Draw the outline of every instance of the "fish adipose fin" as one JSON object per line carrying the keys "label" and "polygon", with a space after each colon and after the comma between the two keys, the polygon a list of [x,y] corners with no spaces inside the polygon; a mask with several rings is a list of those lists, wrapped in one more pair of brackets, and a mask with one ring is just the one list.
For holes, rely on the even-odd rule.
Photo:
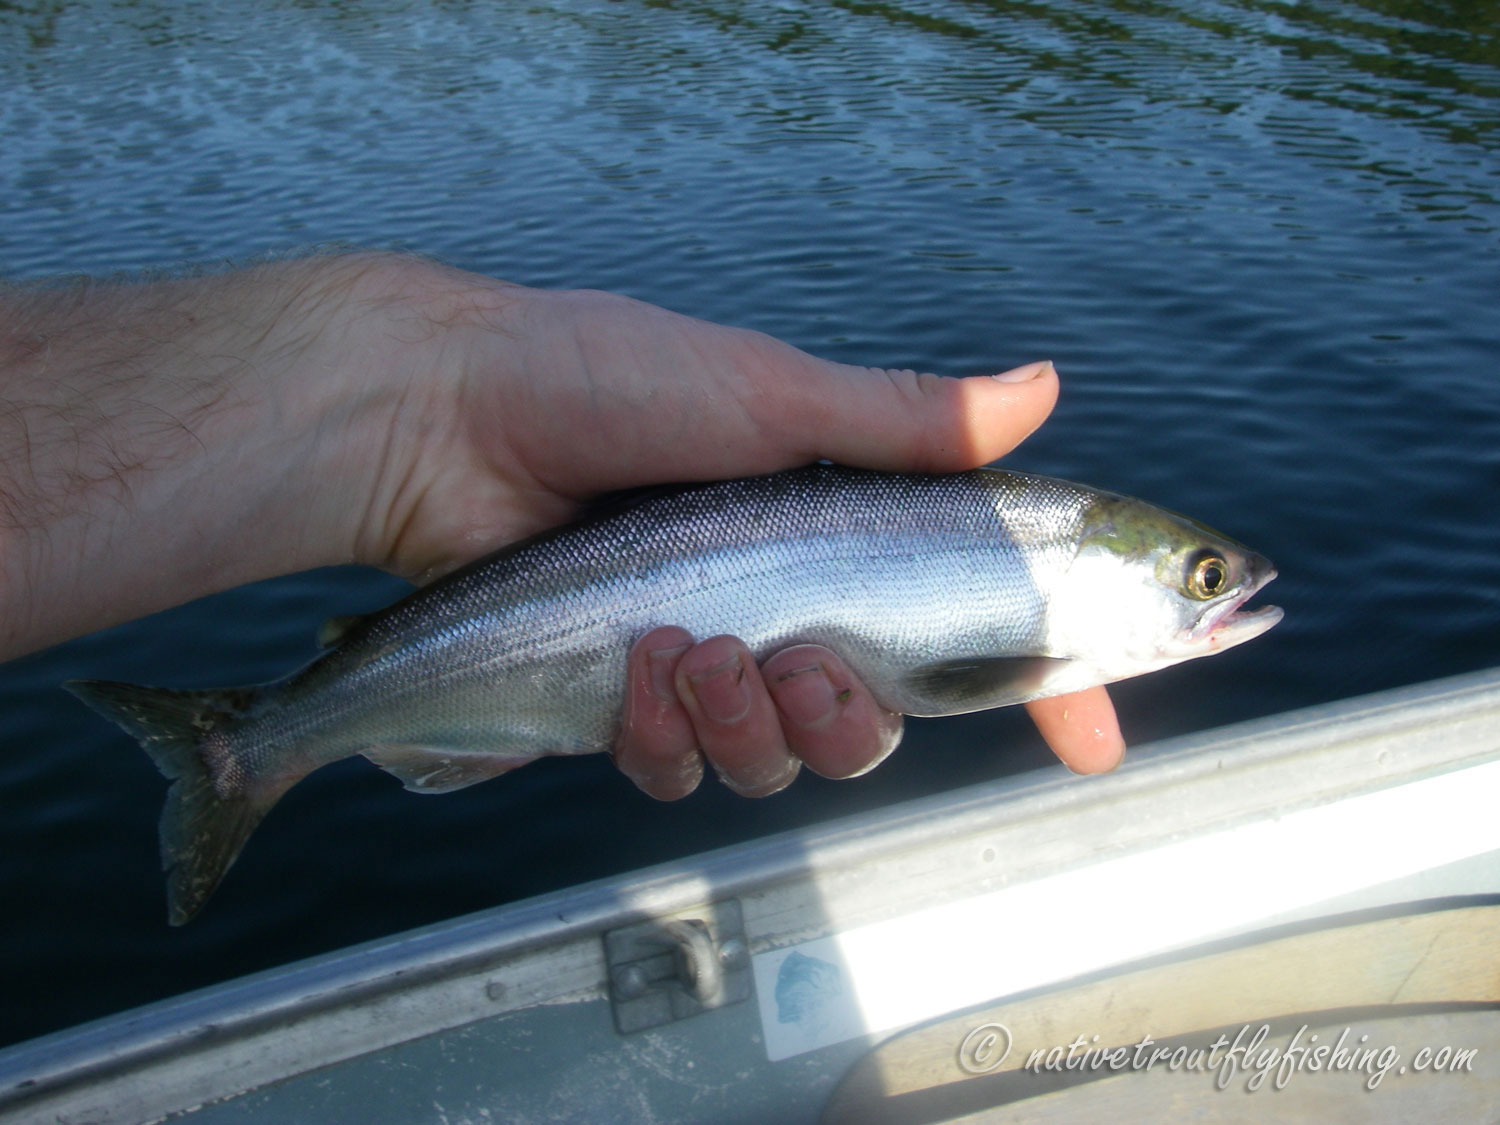
{"label": "fish adipose fin", "polygon": [[221,777],[218,786],[204,742],[226,721],[240,714],[253,694],[244,690],[216,691],[179,691],[112,682],[74,680],[63,685],[76,697],[135,737],[163,775],[172,780],[159,825],[162,864],[168,878],[169,922],[175,926],[187,922],[199,911],[237,857],[250,834],[273,805],[301,777],[252,779],[239,769],[235,778]]}
{"label": "fish adipose fin", "polygon": [[401,780],[407,791],[425,794],[439,794],[455,791],[493,778],[532,761],[531,757],[520,758],[489,752],[469,751],[452,747],[392,743],[373,746],[361,751],[366,758]]}
{"label": "fish adipose fin", "polygon": [[931,714],[954,714],[1008,705],[1037,697],[1050,677],[1073,662],[1066,659],[1042,656],[964,658],[926,664],[913,669],[904,676],[905,686],[913,696],[936,709]]}

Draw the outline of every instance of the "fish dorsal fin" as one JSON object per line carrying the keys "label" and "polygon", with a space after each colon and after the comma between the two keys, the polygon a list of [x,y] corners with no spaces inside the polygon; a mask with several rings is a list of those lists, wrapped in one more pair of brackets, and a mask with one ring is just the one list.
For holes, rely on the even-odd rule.
{"label": "fish dorsal fin", "polygon": [[340,643],[351,630],[372,615],[364,614],[330,616],[319,628],[317,635],[317,642],[320,648],[329,649]]}
{"label": "fish dorsal fin", "polygon": [[532,761],[531,757],[515,757],[493,752],[480,752],[451,747],[390,743],[369,747],[362,751],[363,756],[401,780],[407,790],[424,794],[441,794],[472,786]]}
{"label": "fish dorsal fin", "polygon": [[910,693],[932,709],[929,714],[955,714],[1009,705],[1038,697],[1050,676],[1072,663],[1065,659],[1043,656],[1004,656],[963,658],[925,664],[912,669],[904,676],[904,684]]}

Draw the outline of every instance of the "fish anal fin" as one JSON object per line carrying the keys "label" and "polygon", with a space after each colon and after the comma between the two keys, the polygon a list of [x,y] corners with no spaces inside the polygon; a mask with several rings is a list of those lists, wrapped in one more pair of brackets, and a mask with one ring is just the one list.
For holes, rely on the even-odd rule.
{"label": "fish anal fin", "polygon": [[360,752],[365,757],[400,780],[408,791],[424,794],[438,794],[450,792],[483,782],[534,760],[491,752],[465,750],[456,747],[400,743],[388,743],[369,747]]}
{"label": "fish anal fin", "polygon": [[1048,694],[1047,682],[1074,662],[1065,659],[1043,656],[1004,656],[953,659],[919,666],[905,674],[903,685],[911,696],[928,710],[913,713],[934,715],[957,714],[1020,703]]}

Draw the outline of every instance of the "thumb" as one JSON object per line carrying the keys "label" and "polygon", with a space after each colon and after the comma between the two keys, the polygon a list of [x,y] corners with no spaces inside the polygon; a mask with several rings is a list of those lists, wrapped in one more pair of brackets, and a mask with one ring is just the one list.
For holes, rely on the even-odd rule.
{"label": "thumb", "polygon": [[841,464],[891,471],[948,472],[974,468],[1003,456],[1031,434],[1053,410],[1058,394],[1058,377],[1050,361],[1033,363],[995,375],[947,378],[931,374],[852,367],[812,359],[807,376],[783,385],[784,400],[774,405],[787,443],[805,447],[809,459],[824,458]]}
{"label": "thumb", "polygon": [[[1043,422],[1057,400],[1057,375],[1048,361],[996,375],[954,378],[847,365],[819,358],[761,332],[714,324],[609,294],[548,293],[549,316],[524,344],[535,355],[516,399],[488,415],[530,420],[513,426],[507,436],[530,476],[558,496],[584,497],[606,490],[673,481],[721,479],[776,471],[823,458],[847,465],[891,471],[957,471],[982,465],[1008,452]],[[584,378],[558,378],[558,371],[581,372]],[[567,441],[557,440],[564,421]]]}

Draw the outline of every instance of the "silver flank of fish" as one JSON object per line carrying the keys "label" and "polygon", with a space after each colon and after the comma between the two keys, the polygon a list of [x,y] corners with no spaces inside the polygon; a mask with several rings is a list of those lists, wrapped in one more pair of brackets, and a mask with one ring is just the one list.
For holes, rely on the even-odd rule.
{"label": "silver flank of fish", "polygon": [[773,475],[670,490],[502,550],[371,616],[333,628],[330,650],[300,672],[267,687],[188,692],[78,680],[69,689],[135,736],[173,783],[160,825],[172,923],[180,925],[200,909],[262,816],[290,786],[323,764],[361,753],[419,792],[445,792],[479,782],[542,756],[605,751],[618,734],[628,649],[649,628],[675,623],[700,638],[724,632],[742,637],[759,660],[793,643],[821,643],[839,652],[886,709],[921,716],[953,714],[1012,704],[1113,681],[1228,648],[1269,629],[1282,615],[1274,606],[1247,613],[1239,606],[1276,574],[1266,559],[1199,524],[1138,501],[1054,479],[995,469],[948,475],[900,475],[817,465]]}

